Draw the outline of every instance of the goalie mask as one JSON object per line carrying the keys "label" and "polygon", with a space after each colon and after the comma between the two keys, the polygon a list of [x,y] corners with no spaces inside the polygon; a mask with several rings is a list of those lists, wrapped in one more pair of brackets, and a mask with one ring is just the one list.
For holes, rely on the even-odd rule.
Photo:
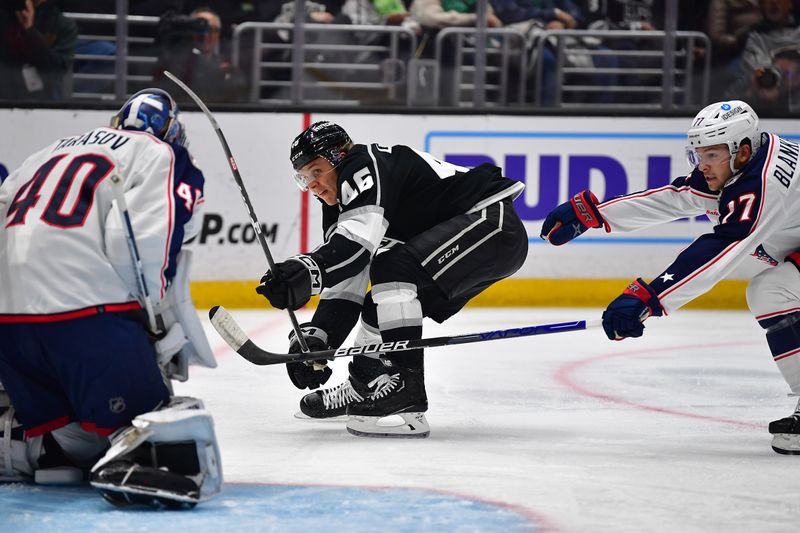
{"label": "goalie mask", "polygon": [[313,124],[294,139],[290,151],[290,160],[295,171],[294,178],[299,188],[303,191],[308,191],[308,186],[306,178],[296,172],[318,157],[326,159],[331,165],[336,166],[344,157],[343,150],[352,142],[349,136],[342,127],[332,122],[322,121]]}
{"label": "goalie mask", "polygon": [[710,104],[696,115],[687,134],[689,144],[686,148],[688,161],[692,169],[696,167],[703,161],[697,152],[698,148],[723,144],[727,146],[727,151],[730,156],[730,170],[735,173],[734,162],[742,143],[747,139],[754,155],[761,146],[761,135],[758,116],[747,103],[737,100]]}
{"label": "goalie mask", "polygon": [[168,143],[182,146],[186,144],[185,130],[181,121],[180,112],[174,99],[165,91],[155,88],[147,88],[132,95],[112,119],[110,124],[111,128],[146,132]]}

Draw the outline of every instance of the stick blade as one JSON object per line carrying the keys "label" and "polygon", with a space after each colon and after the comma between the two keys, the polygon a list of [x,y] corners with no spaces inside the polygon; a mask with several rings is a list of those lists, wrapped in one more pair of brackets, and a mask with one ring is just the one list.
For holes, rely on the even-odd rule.
{"label": "stick blade", "polygon": [[212,325],[218,333],[229,346],[245,359],[252,363],[260,366],[290,362],[291,358],[282,354],[276,354],[262,350],[251,341],[246,334],[236,322],[230,313],[223,306],[215,306],[210,309],[209,314],[210,320]]}
{"label": "stick blade", "polygon": [[232,349],[238,352],[243,345],[249,340],[247,336],[235,321],[228,311],[223,306],[215,306],[209,312],[209,317],[212,325],[218,333]]}

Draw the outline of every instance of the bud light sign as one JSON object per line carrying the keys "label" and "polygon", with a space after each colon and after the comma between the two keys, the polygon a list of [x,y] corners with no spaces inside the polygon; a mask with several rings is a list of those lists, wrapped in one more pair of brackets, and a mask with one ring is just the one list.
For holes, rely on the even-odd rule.
{"label": "bud light sign", "polygon": [[526,192],[517,199],[516,207],[523,220],[529,222],[542,221],[553,208],[585,189],[590,189],[602,200],[640,190],[663,186],[689,171],[684,155],[685,134],[674,133],[560,132],[434,132],[429,133],[426,138],[426,150],[454,164],[471,167],[486,163],[494,164],[502,168],[506,176],[526,184]]}

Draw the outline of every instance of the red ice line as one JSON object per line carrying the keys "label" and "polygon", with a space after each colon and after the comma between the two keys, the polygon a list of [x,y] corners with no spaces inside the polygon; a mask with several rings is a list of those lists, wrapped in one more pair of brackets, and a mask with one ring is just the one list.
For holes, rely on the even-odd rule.
{"label": "red ice line", "polygon": [[741,346],[742,342],[725,342],[727,343],[682,345],[653,349],[643,349],[628,351],[620,353],[602,355],[564,364],[558,368],[554,374],[554,379],[559,383],[580,394],[594,398],[641,410],[676,416],[705,420],[749,428],[764,429],[764,424],[758,424],[682,411],[639,403],[603,392],[596,391],[575,382],[574,374],[580,369],[607,360],[616,358],[674,351],[700,348],[705,349],[723,348],[734,346]]}

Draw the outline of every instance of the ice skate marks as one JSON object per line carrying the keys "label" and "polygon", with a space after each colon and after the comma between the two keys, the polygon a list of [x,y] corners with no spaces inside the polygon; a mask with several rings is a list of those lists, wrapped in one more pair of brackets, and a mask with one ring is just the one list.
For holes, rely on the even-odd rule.
{"label": "ice skate marks", "polygon": [[321,530],[334,531],[375,531],[374,524],[380,524],[380,530],[396,532],[439,531],[542,531],[548,529],[527,511],[498,503],[475,500],[465,496],[426,490],[395,488],[372,488],[287,485],[227,484],[220,496],[189,511],[163,511],[148,509],[116,509],[108,504],[90,487],[42,487],[18,484],[0,485],[0,513],[3,517],[3,529],[20,533],[70,533],[85,532],[88,524],[102,524],[105,531],[130,531],[131,524],[139,523],[145,531],[191,531],[197,533],[228,531],[270,531],[293,532]]}

